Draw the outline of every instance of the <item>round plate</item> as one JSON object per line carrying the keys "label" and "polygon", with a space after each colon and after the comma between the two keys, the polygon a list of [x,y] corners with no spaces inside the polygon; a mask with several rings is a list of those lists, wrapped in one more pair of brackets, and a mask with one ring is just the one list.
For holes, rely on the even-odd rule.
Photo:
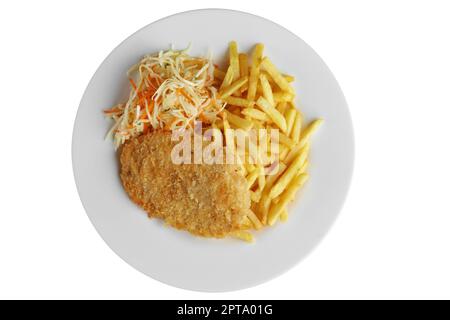
{"label": "round plate", "polygon": [[[180,13],[155,22],[138,31],[123,42],[105,59],[92,78],[81,101],[74,126],[72,152],[74,174],[79,194],[87,214],[100,235],[115,253],[136,269],[159,281],[181,288],[204,291],[225,291],[245,288],[262,283],[288,270],[308,254],[324,236],[336,218],[343,204],[351,179],[354,154],[354,146],[351,120],[344,97],[334,77],[323,61],[305,42],[289,31],[270,21],[250,14],[227,10],[213,10],[207,9]],[[255,233],[255,243],[251,244],[236,239],[203,239],[165,226],[161,221],[148,218],[144,211],[131,202],[121,186],[117,157],[111,141],[105,141],[104,136],[111,124],[102,114],[102,110],[124,99],[127,95],[129,87],[126,76],[126,70],[144,55],[168,48],[171,43],[177,48],[183,48],[192,43],[191,55],[205,55],[210,49],[219,63],[226,57],[228,42],[236,39],[240,51],[249,52],[257,42],[265,43],[265,52],[279,69],[295,76],[296,102],[308,120],[319,117],[326,120],[313,137],[310,160],[310,178],[298,197],[290,206],[288,221]]]}

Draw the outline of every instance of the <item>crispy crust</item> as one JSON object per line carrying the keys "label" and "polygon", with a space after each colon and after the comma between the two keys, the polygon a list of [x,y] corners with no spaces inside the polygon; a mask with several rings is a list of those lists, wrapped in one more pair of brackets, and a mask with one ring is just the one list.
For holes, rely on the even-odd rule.
{"label": "crispy crust", "polygon": [[166,223],[178,229],[186,230],[195,235],[207,237],[223,237],[234,231],[242,229],[242,222],[250,207],[250,197],[245,178],[239,171],[237,165],[216,164],[212,165],[200,164],[186,164],[174,165],[171,160],[171,150],[176,143],[171,141],[170,133],[156,131],[130,140],[123,147],[120,157],[121,170],[120,175],[124,188],[132,200],[146,211],[149,217],[154,217],[164,219]]}

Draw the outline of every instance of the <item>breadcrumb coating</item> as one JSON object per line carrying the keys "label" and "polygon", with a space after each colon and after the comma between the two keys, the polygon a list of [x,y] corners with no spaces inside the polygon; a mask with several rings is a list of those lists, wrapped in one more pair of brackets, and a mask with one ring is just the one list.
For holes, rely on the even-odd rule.
{"label": "breadcrumb coating", "polygon": [[124,145],[120,155],[121,170],[120,175],[124,188],[132,200],[146,211],[149,217],[161,218],[169,225],[181,230],[185,230],[197,236],[222,238],[243,228],[244,219],[250,209],[250,195],[245,178],[240,171],[238,165],[218,164],[183,164],[177,165],[171,162],[171,151],[176,142],[172,142],[170,132],[156,131],[132,139]]}

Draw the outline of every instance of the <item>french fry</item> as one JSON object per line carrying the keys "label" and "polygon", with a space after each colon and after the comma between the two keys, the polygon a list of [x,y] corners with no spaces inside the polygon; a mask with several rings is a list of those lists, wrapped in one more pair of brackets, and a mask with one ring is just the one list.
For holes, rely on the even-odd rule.
{"label": "french fry", "polygon": [[226,73],[223,71],[217,68],[214,68],[214,77],[215,79],[224,80],[225,76]]}
{"label": "french fry", "polygon": [[284,91],[288,92],[292,92],[293,91],[287,80],[282,76],[267,56],[262,60],[261,65],[261,67],[265,69],[270,75],[276,84]]}
{"label": "french fry", "polygon": [[229,66],[225,75],[222,83],[219,89],[219,91],[221,91],[225,88],[230,86],[232,84],[234,77],[233,68],[230,66]]}
{"label": "french fry", "polygon": [[253,240],[253,236],[250,232],[244,231],[235,231],[231,233],[231,235],[238,239],[243,240],[247,242],[251,243],[255,240]]}
{"label": "french fry", "polygon": [[271,86],[268,80],[266,75],[263,73],[261,73],[259,77],[262,90],[263,96],[272,106],[275,106],[275,103],[273,95]]}
{"label": "french fry", "polygon": [[306,173],[307,169],[309,165],[309,161],[307,160],[306,160],[303,165],[300,169],[298,173],[298,175],[301,174]]}
{"label": "french fry", "polygon": [[287,156],[288,156],[289,150],[287,147],[286,149],[282,151],[279,155],[279,160],[284,162]]}
{"label": "french fry", "polygon": [[229,62],[230,66],[233,70],[233,81],[236,81],[240,76],[239,59],[238,54],[238,50],[236,41],[231,41],[229,45]]}
{"label": "french fry", "polygon": [[258,177],[258,191],[259,191],[261,195],[261,193],[265,186],[266,181],[264,173],[264,168],[262,167],[260,167],[260,175]]}
{"label": "french fry", "polygon": [[231,105],[236,106],[248,108],[252,108],[254,105],[254,101],[251,101],[244,98],[234,97],[230,96],[224,99],[223,98],[221,99]]}
{"label": "french fry", "polygon": [[279,136],[279,142],[284,145],[290,148],[291,148],[295,145],[294,141],[286,135],[282,133],[280,133]]}
{"label": "french fry", "polygon": [[304,146],[307,142],[314,131],[316,131],[323,121],[322,119],[316,119],[307,126],[303,131],[300,138],[299,144],[300,146]]}
{"label": "french fry", "polygon": [[287,126],[287,133],[286,131],[287,136],[290,136],[292,131],[295,119],[296,113],[295,109],[291,108],[290,108],[286,110],[285,115],[286,122]]}
{"label": "french fry", "polygon": [[259,76],[260,66],[261,61],[264,48],[264,44],[257,44],[254,49],[253,53],[252,54],[252,63],[250,73],[249,82],[249,86],[247,94],[247,99],[252,101],[255,100],[257,85]]}
{"label": "french fry", "polygon": [[300,112],[297,111],[295,117],[294,125],[290,134],[290,136],[294,142],[294,143],[298,143],[300,141],[302,122],[302,117],[300,113]]}
{"label": "french fry", "polygon": [[275,103],[286,102],[291,102],[293,101],[295,97],[293,93],[281,91],[275,91],[277,92],[273,92],[273,96]]}
{"label": "french fry", "polygon": [[246,83],[248,82],[248,76],[247,76],[237,80],[230,85],[220,90],[220,96],[223,100],[224,99],[230,96],[240,88]]}
{"label": "french fry", "polygon": [[255,170],[256,168],[253,164],[249,163],[246,162],[244,165],[249,173]]}
{"label": "french fry", "polygon": [[280,216],[280,221],[282,222],[286,222],[288,218],[288,213],[286,208],[282,210]]}
{"label": "french fry", "polygon": [[247,216],[249,219],[253,224],[256,230],[260,230],[263,226],[259,219],[258,218],[253,211],[250,210]]}
{"label": "french fry", "polygon": [[243,219],[243,221],[241,225],[241,228],[245,230],[251,229],[254,225],[253,224],[247,216],[246,215]]}
{"label": "french fry", "polygon": [[247,182],[247,188],[250,189],[256,181],[260,173],[259,169],[256,169],[254,170],[248,174],[246,178]]}
{"label": "french fry", "polygon": [[287,128],[286,121],[282,114],[274,107],[263,97],[259,97],[259,98],[256,103],[256,105],[260,107],[273,121],[283,132],[287,132]]}
{"label": "french fry", "polygon": [[227,119],[224,119],[223,122],[224,137],[225,137],[226,148],[228,149],[227,152],[230,152],[234,155],[236,149],[233,132],[231,132],[231,128]]}
{"label": "french fry", "polygon": [[255,191],[250,190],[250,198],[252,202],[258,203],[260,200],[261,196],[261,192],[259,190]]}
{"label": "french fry", "polygon": [[271,202],[271,198],[269,196],[270,191],[272,187],[275,182],[285,171],[287,167],[284,163],[279,163],[278,165],[278,169],[276,173],[268,176],[266,180],[265,188],[264,188],[259,204],[259,212],[261,216],[261,220],[264,225],[267,221],[267,217]]}
{"label": "french fry", "polygon": [[273,199],[281,194],[296,175],[297,173],[304,163],[306,159],[305,153],[302,153],[294,159],[283,174],[274,185],[271,189],[269,195],[270,198]]}
{"label": "french fry", "polygon": [[294,81],[295,81],[295,77],[291,75],[283,74],[283,76],[286,80],[286,81],[290,83]]}
{"label": "french fry", "polygon": [[254,119],[260,120],[265,122],[270,120],[269,116],[265,113],[255,108],[246,108],[241,111],[244,115]]}
{"label": "french fry", "polygon": [[[243,93],[247,91],[248,91],[248,84],[249,86],[248,82],[244,84],[239,90],[239,91],[242,97],[243,95],[244,97]],[[252,102],[254,102],[253,100]]]}
{"label": "french fry", "polygon": [[309,151],[309,147],[310,147],[309,143],[304,145],[303,147],[298,144],[293,147],[289,152],[289,153],[286,158],[283,162],[287,165],[289,165],[296,157],[302,153],[306,153],[306,155]]}
{"label": "french fry", "polygon": [[248,63],[248,58],[247,54],[243,53],[239,54],[239,63],[240,73],[240,77],[249,76]]}
{"label": "french fry", "polygon": [[277,108],[280,113],[283,114],[284,114],[288,106],[286,102],[281,102],[277,104]]}
{"label": "french fry", "polygon": [[237,127],[246,130],[246,131],[251,129],[253,125],[252,121],[242,118],[226,110],[225,109],[226,116],[227,114],[227,119],[230,124],[232,124]]}
{"label": "french fry", "polygon": [[268,225],[273,225],[278,219],[280,215],[285,208],[287,204],[291,201],[295,194],[304,184],[308,178],[308,174],[302,174],[295,177],[280,196],[278,202],[271,206],[268,218]]}

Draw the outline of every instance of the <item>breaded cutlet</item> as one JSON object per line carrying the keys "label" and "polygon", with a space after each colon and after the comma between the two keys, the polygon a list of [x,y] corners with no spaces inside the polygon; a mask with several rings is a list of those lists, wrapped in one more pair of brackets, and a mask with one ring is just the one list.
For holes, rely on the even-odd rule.
{"label": "breaded cutlet", "polygon": [[250,196],[245,178],[239,170],[238,165],[218,164],[184,164],[176,165],[171,160],[171,153],[173,146],[178,142],[171,142],[171,132],[156,131],[132,139],[123,146],[120,157],[121,170],[120,175],[124,188],[132,200],[146,211],[149,217],[161,218],[168,224],[178,229],[186,230],[195,235],[220,238],[241,229],[245,217],[250,209]]}

